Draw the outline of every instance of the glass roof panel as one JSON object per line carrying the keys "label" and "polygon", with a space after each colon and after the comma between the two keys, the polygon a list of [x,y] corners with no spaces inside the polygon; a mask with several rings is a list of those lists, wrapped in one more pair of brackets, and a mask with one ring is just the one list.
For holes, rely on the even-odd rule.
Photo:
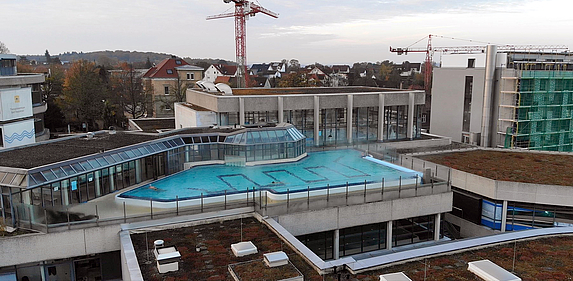
{"label": "glass roof panel", "polygon": [[16,174],[12,173],[7,173],[7,174],[4,178],[1,183],[4,184],[10,184],[13,179],[14,178]]}
{"label": "glass roof panel", "polygon": [[274,130],[270,131],[268,131],[269,139],[270,142],[278,142],[277,135],[276,136],[276,131]]}
{"label": "glass roof panel", "polygon": [[242,133],[237,135],[236,135],[233,142],[234,144],[238,144],[241,140],[241,138],[242,138],[244,134]]}
{"label": "glass roof panel", "polygon": [[142,147],[138,148],[138,149],[142,155],[146,155],[150,153],[145,147]]}
{"label": "glass roof panel", "polygon": [[78,172],[81,172],[86,170],[81,166],[80,167],[79,163],[74,163],[70,165]]}
{"label": "glass roof panel", "polygon": [[124,160],[117,154],[113,154],[109,155],[113,158],[114,161],[115,159],[115,162],[121,162]]}
{"label": "glass roof panel", "polygon": [[100,163],[95,160],[97,159],[91,159],[87,161],[93,168],[97,168],[101,167],[101,164],[98,164]]}
{"label": "glass roof panel", "polygon": [[173,147],[177,147],[178,146],[177,143],[176,144],[174,140],[168,140],[168,143]]}
{"label": "glass roof panel", "polygon": [[178,146],[184,145],[184,143],[182,139],[181,138],[177,138],[173,140],[177,145],[180,145]]}
{"label": "glass roof panel", "polygon": [[67,175],[72,175],[76,173],[76,172],[71,166],[67,165],[60,167],[65,171]]}
{"label": "glass roof panel", "polygon": [[246,144],[253,144],[254,142],[254,141],[253,137],[252,132],[247,132],[247,137]]}
{"label": "glass roof panel", "polygon": [[254,131],[252,133],[253,139],[253,143],[261,143],[262,141],[261,142],[260,132]]}
{"label": "glass roof panel", "polygon": [[234,135],[229,135],[231,136],[227,136],[225,140],[225,143],[232,143],[235,137]]}
{"label": "glass roof panel", "polygon": [[286,131],[284,130],[277,130],[276,132],[278,141],[286,141]]}
{"label": "glass roof panel", "polygon": [[209,143],[210,141],[208,136],[201,136],[202,143]]}
{"label": "glass roof panel", "polygon": [[161,149],[159,150],[164,150],[168,148],[163,142],[159,142],[161,143],[153,144],[159,147]]}
{"label": "glass roof panel", "polygon": [[246,144],[248,139],[248,134],[246,131],[244,134],[243,132],[243,137],[241,139],[240,144]]}
{"label": "glass roof panel", "polygon": [[130,158],[125,152],[121,152],[117,154],[119,155],[119,156],[125,160],[131,159]]}
{"label": "glass roof panel", "polygon": [[49,180],[53,180],[57,178],[53,172],[49,169],[47,170],[45,170],[40,173],[43,175],[49,182]]}
{"label": "glass roof panel", "polygon": [[12,185],[16,185],[18,186],[22,185],[23,180],[25,179],[25,175],[21,174],[16,174],[16,175],[12,182]]}
{"label": "glass roof panel", "polygon": [[139,149],[135,148],[136,149],[132,149],[131,152],[137,156],[141,156],[142,154]]}
{"label": "glass roof panel", "polygon": [[90,164],[89,166],[89,163],[85,161],[81,161],[83,162],[79,162],[79,163],[86,171],[92,169],[93,167],[92,168]]}
{"label": "glass roof panel", "polygon": [[287,131],[285,135],[286,139],[285,141],[294,141],[294,139],[292,135],[291,135],[289,131]]}
{"label": "glass roof panel", "polygon": [[0,170],[0,181],[5,177],[7,173],[5,172],[1,172]]}
{"label": "glass roof panel", "polygon": [[67,176],[67,174],[60,168],[62,167],[55,167],[57,168],[52,168],[52,172],[59,178],[62,178]]}
{"label": "glass roof panel", "polygon": [[151,144],[151,147],[157,152],[163,150],[157,145],[159,144]]}
{"label": "glass roof panel", "polygon": [[137,156],[130,150],[128,150],[124,152],[128,155],[129,158],[134,158]]}
{"label": "glass roof panel", "polygon": [[262,143],[267,143],[269,142],[269,138],[268,133],[267,131],[260,131],[260,132]]}
{"label": "glass roof panel", "polygon": [[109,162],[108,161],[103,158],[105,157],[99,157],[95,159],[99,162],[100,165],[104,166],[109,164]]}
{"label": "glass roof panel", "polygon": [[40,184],[46,181],[46,179],[38,172],[36,173],[34,173],[30,175],[32,180],[36,182],[36,184]]}

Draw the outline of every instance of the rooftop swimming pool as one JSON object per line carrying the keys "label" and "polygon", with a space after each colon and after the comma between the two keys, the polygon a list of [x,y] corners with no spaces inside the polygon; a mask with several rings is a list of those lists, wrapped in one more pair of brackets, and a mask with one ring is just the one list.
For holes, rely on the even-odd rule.
{"label": "rooftop swimming pool", "polygon": [[296,162],[242,167],[228,166],[222,164],[216,165],[197,166],[132,190],[122,193],[117,197],[165,202],[218,196],[225,194],[238,194],[254,190],[265,190],[276,194],[293,193],[310,190],[339,187],[347,185],[364,185],[365,181],[369,183],[395,182],[400,179],[411,182],[417,177],[421,177],[421,173],[410,170],[370,157],[363,157],[361,152],[349,149],[308,153],[308,156]]}

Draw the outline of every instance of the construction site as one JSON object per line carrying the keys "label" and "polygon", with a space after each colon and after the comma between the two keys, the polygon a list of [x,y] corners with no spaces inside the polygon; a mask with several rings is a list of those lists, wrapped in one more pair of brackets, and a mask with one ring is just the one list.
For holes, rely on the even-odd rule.
{"label": "construction site", "polygon": [[[500,136],[504,136],[503,148],[523,148],[536,150],[563,151],[571,152],[573,148],[573,123],[571,122],[573,109],[573,69],[570,55],[564,55],[560,58],[548,59],[541,61],[533,61],[534,55],[521,55],[521,58],[515,56],[514,59],[523,59],[512,63],[514,75],[502,77],[500,95],[498,127]],[[539,54],[535,56],[542,58],[544,54]]]}

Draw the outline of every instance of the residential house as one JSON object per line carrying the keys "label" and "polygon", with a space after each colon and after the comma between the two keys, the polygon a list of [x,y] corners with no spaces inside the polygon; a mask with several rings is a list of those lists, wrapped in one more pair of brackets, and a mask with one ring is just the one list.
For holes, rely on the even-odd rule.
{"label": "residential house", "polygon": [[306,72],[306,77],[310,84],[312,84],[318,86],[328,86],[329,84],[330,79],[326,72],[316,66],[311,66],[306,68],[307,74]]}
{"label": "residential house", "polygon": [[329,86],[334,87],[348,86],[349,84],[349,79],[348,75],[350,74],[350,69],[351,69],[349,65],[333,65],[331,68],[332,72],[329,75]]}
{"label": "residential house", "polygon": [[174,112],[173,107],[174,102],[183,101],[185,98],[185,89],[194,87],[196,82],[203,79],[203,68],[190,65],[184,60],[177,57],[173,56],[160,62],[158,65],[151,68],[144,74],[142,78],[144,86],[144,90],[152,94],[153,110],[153,117],[174,117]]}
{"label": "residential house", "polygon": [[287,68],[287,64],[286,63],[278,62],[272,62],[268,64],[264,63],[260,64],[253,64],[250,69],[250,73],[251,75],[262,76],[270,79],[275,78],[281,78],[284,73],[286,73]]}
{"label": "residential house", "polygon": [[236,80],[237,74],[237,66],[233,65],[217,64],[212,64],[205,72],[203,80],[214,83],[224,83],[231,84],[232,81]]}

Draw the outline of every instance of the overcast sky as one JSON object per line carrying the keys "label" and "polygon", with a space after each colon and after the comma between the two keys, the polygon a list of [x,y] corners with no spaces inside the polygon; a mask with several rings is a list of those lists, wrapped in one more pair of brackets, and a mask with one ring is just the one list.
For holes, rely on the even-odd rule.
{"label": "overcast sky", "polygon": [[[296,58],[304,65],[319,62],[323,64],[351,64],[358,61],[376,62],[387,59],[397,62],[407,60],[415,62],[424,60],[424,54],[397,56],[388,51],[389,46],[406,47],[431,33],[455,38],[476,40],[472,42],[440,38],[433,39],[434,46],[476,45],[488,42],[501,44],[573,45],[572,0],[482,0],[360,0],[258,0],[260,5],[279,14],[277,20],[260,13],[247,22],[247,60],[249,64]],[[150,51],[174,54],[182,57],[235,59],[234,22],[232,18],[206,21],[205,16],[234,11],[232,5],[219,0],[82,0],[1,0],[0,39],[14,54],[43,54],[47,48],[52,55],[69,51],[86,52],[104,50]],[[424,48],[427,41],[423,40],[412,47]]]}

